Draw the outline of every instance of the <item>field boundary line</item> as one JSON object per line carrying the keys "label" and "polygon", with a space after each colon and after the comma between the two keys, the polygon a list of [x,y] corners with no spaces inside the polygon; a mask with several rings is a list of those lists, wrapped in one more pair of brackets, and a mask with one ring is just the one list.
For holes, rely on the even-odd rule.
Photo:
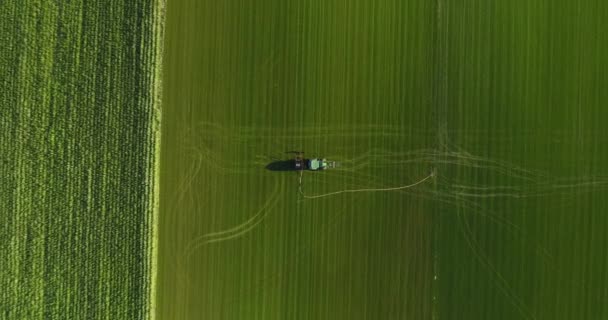
{"label": "field boundary line", "polygon": [[153,146],[152,172],[150,174],[152,180],[151,191],[149,195],[150,217],[149,233],[148,246],[149,284],[148,293],[149,297],[148,312],[148,319],[155,320],[157,316],[158,255],[159,240],[158,235],[159,224],[160,198],[160,168],[162,109],[163,82],[164,32],[166,8],[166,0],[154,0],[153,17],[153,33],[154,41],[153,58],[153,71],[151,88],[152,106],[151,104],[152,114],[150,127]]}

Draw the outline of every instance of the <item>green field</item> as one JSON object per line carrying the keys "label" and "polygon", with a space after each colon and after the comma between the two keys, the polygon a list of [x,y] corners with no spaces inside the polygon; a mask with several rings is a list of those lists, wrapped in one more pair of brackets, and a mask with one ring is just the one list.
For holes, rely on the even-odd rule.
{"label": "green field", "polygon": [[[608,5],[598,1],[271,1],[173,1],[168,4],[165,45],[159,244],[158,318],[169,319],[607,319],[608,253],[606,249],[608,161],[606,118],[608,55]],[[343,190],[397,187],[418,182],[434,170],[437,175],[414,187],[390,192],[353,192],[307,200],[298,191],[298,174],[265,170],[266,164],[289,157],[289,150],[304,150],[310,156],[324,156],[342,163],[340,169],[303,174],[303,194],[309,197]]]}
{"label": "green field", "polygon": [[158,103],[160,47],[163,6],[157,1],[59,1],[1,1],[0,6],[0,203],[0,319],[144,319],[152,317],[154,258],[153,252],[156,154],[160,107]]}
{"label": "green field", "polygon": [[[165,0],[88,2],[0,1],[0,319],[370,319],[608,319],[608,147],[608,128],[608,3],[597,1],[368,0],[252,1],[171,0]],[[290,158],[294,150],[340,162],[340,167],[322,172],[269,171],[268,165]]]}

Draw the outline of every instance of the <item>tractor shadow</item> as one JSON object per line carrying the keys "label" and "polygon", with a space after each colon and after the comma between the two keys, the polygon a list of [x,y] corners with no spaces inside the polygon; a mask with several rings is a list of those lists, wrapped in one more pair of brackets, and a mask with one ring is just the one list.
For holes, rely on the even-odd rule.
{"label": "tractor shadow", "polygon": [[266,169],[270,171],[297,171],[297,169],[295,169],[295,160],[281,160],[279,161],[275,161],[270,163],[265,166]]}

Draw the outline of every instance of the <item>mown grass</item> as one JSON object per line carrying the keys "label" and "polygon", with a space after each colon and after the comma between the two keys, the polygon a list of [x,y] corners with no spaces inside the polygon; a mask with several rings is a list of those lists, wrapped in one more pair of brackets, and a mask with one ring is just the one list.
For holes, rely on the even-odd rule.
{"label": "mown grass", "polygon": [[154,192],[158,123],[159,38],[162,34],[162,1],[109,1],[97,2],[5,1],[0,4],[0,156],[0,254],[0,319],[141,319],[150,316],[153,268]]}

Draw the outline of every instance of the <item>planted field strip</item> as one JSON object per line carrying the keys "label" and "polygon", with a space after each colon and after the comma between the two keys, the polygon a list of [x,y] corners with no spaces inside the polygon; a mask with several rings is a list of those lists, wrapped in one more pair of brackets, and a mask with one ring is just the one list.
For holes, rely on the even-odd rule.
{"label": "planted field strip", "polygon": [[[527,0],[371,0],[249,1],[175,0],[170,3],[167,19],[159,238],[158,315],[164,319],[516,319],[608,319],[608,258],[605,247],[608,242],[608,147],[608,107],[608,1]],[[289,162],[299,152],[340,162],[341,166],[324,171],[290,172],[269,164]]]}
{"label": "planted field strip", "polygon": [[0,4],[0,128],[0,289],[0,319],[142,319],[150,316],[153,267],[154,195],[159,106],[159,38],[162,34],[162,4],[158,1],[102,1],[98,2],[4,1]]}
{"label": "planted field strip", "polygon": [[[168,8],[164,83],[159,240],[158,316],[163,319],[429,319],[432,309],[432,205],[427,199],[435,186],[430,178],[411,188],[388,189],[415,184],[431,174],[431,167],[425,162],[404,163],[409,151],[431,148],[436,144],[435,117],[429,113],[432,85],[433,3],[428,1],[186,1],[172,1]],[[314,199],[302,199],[298,173],[266,170],[269,163],[290,157],[286,151],[302,150],[310,157],[325,157],[343,164],[338,169],[304,174],[301,184],[303,195],[334,194]],[[353,192],[332,193],[342,190],[358,190]]]}

